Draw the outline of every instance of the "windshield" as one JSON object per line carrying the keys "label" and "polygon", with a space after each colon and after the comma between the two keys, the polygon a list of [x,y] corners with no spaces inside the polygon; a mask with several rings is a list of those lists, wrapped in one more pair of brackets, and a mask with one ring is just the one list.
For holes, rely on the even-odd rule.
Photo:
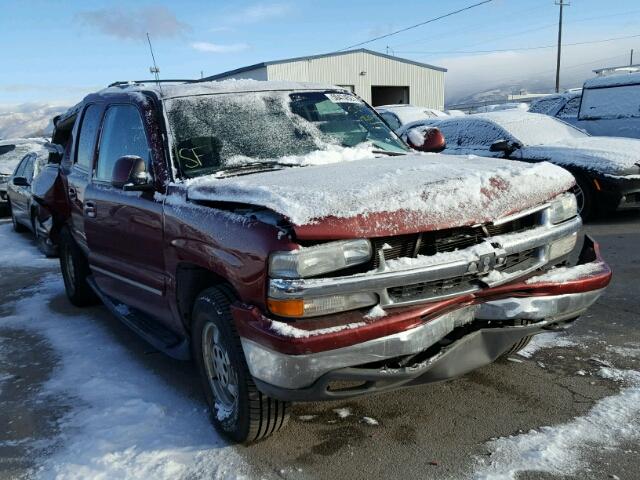
{"label": "windshield", "polygon": [[351,94],[339,92],[252,92],[182,97],[170,99],[165,102],[169,122],[174,140],[174,153],[182,173],[187,178],[210,174],[233,167],[237,168],[262,163],[266,166],[273,163],[294,165],[293,157],[305,156],[313,152],[340,147],[352,147],[369,145],[372,149],[390,153],[405,153],[409,150],[367,105]]}
{"label": "windshield", "polygon": [[567,140],[587,137],[588,135],[580,130],[564,122],[543,114],[520,114],[512,118],[502,118],[496,117],[490,118],[506,130],[524,145],[543,145],[557,143],[561,143]]}

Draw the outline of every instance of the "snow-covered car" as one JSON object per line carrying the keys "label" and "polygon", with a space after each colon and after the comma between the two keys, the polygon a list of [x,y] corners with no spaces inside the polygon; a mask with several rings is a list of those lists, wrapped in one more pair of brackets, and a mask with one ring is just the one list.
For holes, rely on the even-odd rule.
{"label": "snow-covered car", "polygon": [[387,105],[376,107],[376,110],[393,130],[396,131],[403,126],[410,123],[423,120],[429,118],[438,118],[449,117],[445,112],[435,109],[424,107],[420,107],[408,104],[396,104],[394,105]]}
{"label": "snow-covered car", "polygon": [[[570,171],[576,179],[575,191],[581,214],[586,220],[598,211],[608,211],[618,208],[640,208],[640,140],[624,138],[604,137],[593,137],[566,123],[546,115],[512,110],[508,111],[469,115],[464,117],[426,120],[422,126],[414,126],[412,130],[435,126],[442,132],[446,141],[446,148],[442,153],[457,155],[476,155],[482,157],[494,157],[533,162],[549,161]],[[414,135],[411,131],[401,130],[398,134],[405,138]]]}
{"label": "snow-covered car", "polygon": [[41,208],[32,193],[32,185],[39,174],[48,162],[50,151],[58,152],[53,145],[47,143],[26,154],[19,163],[7,183],[7,200],[9,205],[13,227],[16,232],[21,232],[29,230],[35,235],[37,245],[41,252],[48,256],[53,256],[57,253],[49,238],[49,232],[52,221],[51,217],[46,209]]}
{"label": "snow-covered car", "polygon": [[539,99],[531,103],[528,111],[532,113],[537,113],[549,115],[560,119],[568,123],[575,125],[577,124],[577,117],[582,96],[581,90],[576,92],[568,92],[546,96]]}
{"label": "snow-covered car", "polygon": [[19,138],[17,139],[10,139],[0,140],[0,210],[5,210],[7,206],[7,183],[10,177],[21,160],[26,154],[32,151],[39,150],[47,141],[46,139],[36,138]]}
{"label": "snow-covered car", "polygon": [[640,139],[640,73],[631,73],[592,78],[584,83],[581,103],[575,125],[592,135],[636,138]]}
{"label": "snow-covered car", "polygon": [[38,196],[55,212],[52,236],[59,244],[61,270],[69,300],[80,307],[101,300],[111,312],[157,348],[180,359],[194,359],[214,425],[232,440],[249,443],[273,434],[287,424],[289,401],[335,400],[445,380],[463,374],[523,348],[534,334],[562,327],[580,316],[602,294],[612,275],[593,240],[578,235],[582,224],[573,193],[574,177],[551,163],[527,164],[487,158],[483,163],[449,156],[414,152],[401,141],[368,105],[348,91],[318,84],[240,80],[181,84],[121,83],[86,97],[81,104],[56,120],[53,141],[66,147],[59,167],[49,164],[38,177]]}

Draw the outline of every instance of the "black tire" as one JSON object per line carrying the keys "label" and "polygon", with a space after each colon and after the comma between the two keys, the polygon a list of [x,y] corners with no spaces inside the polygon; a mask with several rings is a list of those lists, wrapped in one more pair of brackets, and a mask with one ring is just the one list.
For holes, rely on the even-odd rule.
{"label": "black tire", "polygon": [[[221,434],[235,442],[249,444],[267,437],[283,428],[289,420],[288,403],[270,398],[258,390],[248,369],[239,337],[236,331],[229,307],[234,297],[226,287],[212,287],[202,292],[195,301],[192,318],[192,356],[197,365],[206,399],[209,406],[212,423]],[[216,390],[225,389],[229,384],[233,387],[217,395]],[[238,393],[234,396],[227,394],[234,389]],[[217,366],[215,359],[220,359]],[[235,379],[236,385],[231,385]],[[220,371],[220,375],[213,373]]]}
{"label": "black tire", "polygon": [[[535,335],[530,335],[524,337],[509,348],[506,352],[501,355],[500,359],[505,359],[510,356],[519,352],[529,345],[534,336]],[[521,326],[528,325],[532,323],[530,320],[516,320],[514,325],[519,325]]]}
{"label": "black tire", "polygon": [[23,233],[27,231],[29,229],[20,223],[19,223],[15,217],[13,209],[9,201],[8,206],[12,222],[13,230],[18,233]]}
{"label": "black tire", "polygon": [[573,171],[572,173],[576,181],[576,185],[572,191],[576,196],[578,203],[578,212],[585,222],[594,218],[596,213],[595,196],[595,191],[589,178],[581,173]]}
{"label": "black tire", "polygon": [[60,264],[66,292],[68,298],[73,305],[80,307],[88,306],[98,304],[100,300],[87,282],[87,278],[91,273],[87,259],[72,237],[68,229],[64,228],[61,232],[60,237]]}
{"label": "black tire", "polygon": [[31,220],[32,228],[35,238],[37,247],[46,257],[51,258],[57,256],[57,250],[55,246],[49,242],[48,236],[43,236],[40,232],[38,226],[39,226],[39,222],[36,211],[34,211],[31,216]]}

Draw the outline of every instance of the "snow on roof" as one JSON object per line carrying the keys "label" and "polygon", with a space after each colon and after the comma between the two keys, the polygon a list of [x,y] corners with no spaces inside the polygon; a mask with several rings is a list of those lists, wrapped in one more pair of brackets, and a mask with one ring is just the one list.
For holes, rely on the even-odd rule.
{"label": "snow on roof", "polygon": [[516,110],[506,110],[502,111],[475,114],[468,117],[471,118],[481,118],[494,122],[506,130],[517,139],[526,145],[541,144],[548,144],[574,137],[586,137],[587,135],[563,122],[547,115]]}
{"label": "snow on roof", "polygon": [[270,91],[325,90],[346,90],[343,88],[328,84],[304,82],[274,81],[261,81],[249,79],[238,80],[234,79],[229,80],[171,84],[167,83],[158,84],[154,83],[134,83],[108,87],[98,92],[98,94],[107,94],[127,92],[136,92],[153,91],[160,97],[165,99],[185,96],[215,94],[238,93]]}
{"label": "snow on roof", "polygon": [[404,221],[406,225],[456,226],[494,220],[511,213],[535,206],[570,188],[575,181],[567,171],[548,163],[528,164],[488,158],[479,160],[436,154],[411,154],[397,157],[372,158],[299,168],[288,168],[238,177],[220,178],[211,175],[188,181],[188,198],[193,200],[228,201],[264,206],[289,218],[296,225],[307,225],[325,217],[350,218],[385,212],[406,212]]}
{"label": "snow on roof", "polygon": [[585,81],[583,88],[598,88],[618,86],[629,85],[636,85],[640,84],[640,72],[636,73],[631,73],[592,78]]}

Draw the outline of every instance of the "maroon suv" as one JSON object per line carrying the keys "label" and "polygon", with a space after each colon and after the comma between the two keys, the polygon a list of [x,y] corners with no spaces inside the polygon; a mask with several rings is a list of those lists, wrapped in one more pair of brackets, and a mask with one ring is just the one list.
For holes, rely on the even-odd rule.
{"label": "maroon suv", "polygon": [[79,306],[102,301],[112,312],[155,347],[178,359],[193,359],[199,370],[215,427],[236,441],[251,442],[269,435],[286,425],[289,401],[340,399],[453,378],[521,349],[535,333],[561,328],[578,317],[597,299],[612,277],[593,240],[579,237],[581,222],[571,190],[572,176],[554,165],[470,159],[411,151],[368,105],[350,93],[330,86],[248,81],[202,83],[118,84],[91,95],[55,121],[54,142],[66,147],[59,164],[51,163],[37,179],[33,189],[54,215],[53,240],[59,244],[62,272],[69,300]]}

